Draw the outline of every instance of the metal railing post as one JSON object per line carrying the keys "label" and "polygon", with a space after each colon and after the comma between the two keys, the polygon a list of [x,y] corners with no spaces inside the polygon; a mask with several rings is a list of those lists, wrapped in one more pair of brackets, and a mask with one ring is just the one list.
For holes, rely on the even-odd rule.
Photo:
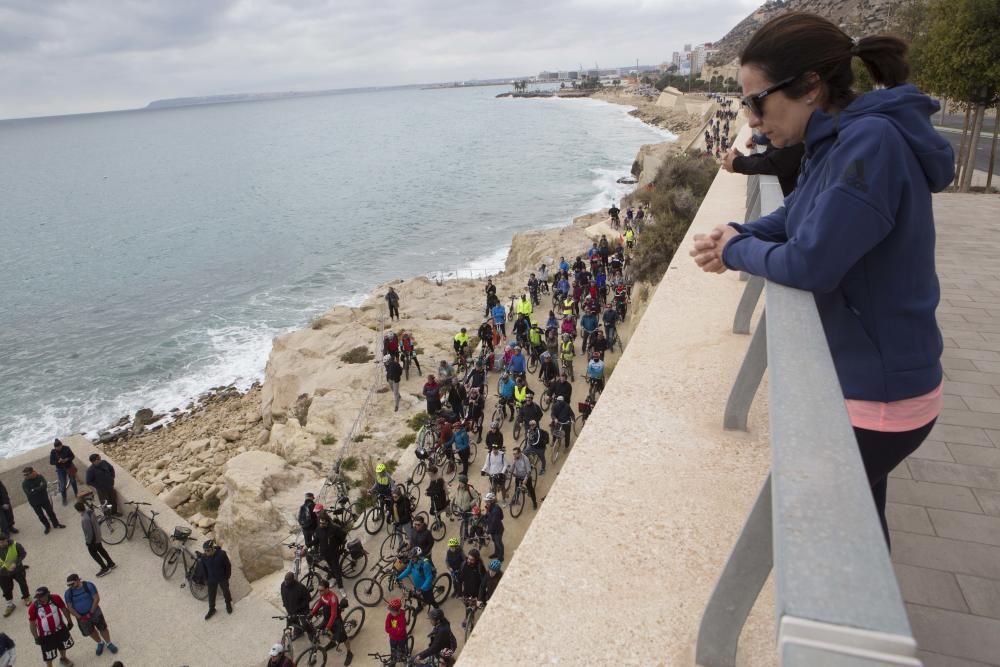
{"label": "metal railing post", "polygon": [[726,430],[747,430],[748,413],[767,367],[767,350],[766,313],[762,314],[732,388],[725,407],[723,424]]}
{"label": "metal railing post", "polygon": [[752,316],[764,287],[765,283],[764,279],[759,276],[752,276],[748,281],[740,300],[734,318],[733,329],[733,333],[738,334],[749,334]]}

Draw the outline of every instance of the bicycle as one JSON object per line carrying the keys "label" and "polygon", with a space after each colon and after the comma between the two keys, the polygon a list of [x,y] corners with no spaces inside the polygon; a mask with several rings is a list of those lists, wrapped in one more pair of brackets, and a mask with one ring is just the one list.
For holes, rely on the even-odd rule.
{"label": "bicycle", "polygon": [[111,513],[111,503],[94,503],[94,491],[86,490],[81,490],[77,497],[85,504],[87,508],[93,511],[101,532],[101,538],[104,543],[110,545],[117,545],[126,539],[127,533],[127,527],[124,521]]}
{"label": "bicycle", "polygon": [[570,381],[571,382],[575,381],[573,366],[573,359],[569,358],[561,357],[561,369],[567,374]]}
{"label": "bicycle", "polygon": [[[396,578],[401,570],[397,571],[396,562],[403,563],[398,559],[394,557],[389,559],[383,558],[370,569],[374,576],[359,579],[355,584],[353,590],[355,598],[361,605],[368,607],[375,607],[385,599],[385,594],[392,591],[397,585]],[[383,581],[386,585],[383,591]]]}
{"label": "bicycle", "polygon": [[401,360],[404,372],[405,378],[407,381],[409,378],[409,373],[411,362],[416,364],[418,373],[420,373],[419,361],[417,360],[417,356],[415,350],[408,351],[404,350],[401,353]]}
{"label": "bicycle", "polygon": [[578,412],[573,425],[574,434],[578,436],[586,422],[594,406],[594,402],[589,400],[578,403]]}
{"label": "bicycle", "polygon": [[286,626],[282,634],[281,644],[286,655],[290,660],[294,653],[293,643],[296,636],[296,630],[300,631],[302,635],[305,635],[310,643],[310,647],[304,650],[295,662],[296,666],[300,664],[322,666],[326,664],[327,657],[326,650],[319,641],[319,635],[308,614],[295,614],[286,616],[272,616],[273,619],[286,621]]}
{"label": "bicycle", "polygon": [[185,582],[181,587],[187,586],[193,597],[199,600],[204,600],[208,598],[208,588],[206,583],[199,572],[199,562],[202,557],[201,553],[196,551],[192,554],[185,543],[194,539],[191,535],[191,529],[183,527],[176,527],[171,538],[180,544],[165,552],[161,566],[161,572],[165,580],[170,580],[176,571],[179,563],[183,563],[183,567]]}
{"label": "bicycle", "polygon": [[469,596],[463,596],[463,600],[465,607],[465,612],[463,624],[464,632],[464,643],[467,643],[475,624],[476,614],[480,607],[477,598]]}
{"label": "bicycle", "polygon": [[[560,422],[554,419],[550,426],[552,434],[551,440],[552,444],[550,458],[553,464],[561,457],[561,449],[569,450],[569,439],[569,435],[573,422]],[[562,440],[562,447],[560,447],[560,440]]]}
{"label": "bicycle", "polygon": [[[355,638],[364,624],[366,617],[366,613],[363,607],[355,606],[345,613],[342,609],[341,612],[341,620],[343,624],[345,636],[349,640]],[[324,636],[323,624],[323,620],[322,616],[318,615],[311,618],[313,626],[319,637]],[[326,651],[334,650],[339,653],[339,646],[341,642],[335,641],[332,637],[326,645],[321,647]],[[299,662],[297,659],[296,663],[298,666]],[[310,662],[304,664],[315,664]]]}
{"label": "bicycle", "polygon": [[134,506],[125,521],[127,539],[131,540],[135,534],[137,525],[142,531],[144,539],[148,540],[151,551],[158,557],[163,557],[169,547],[166,533],[156,525],[155,519],[159,512],[152,511],[148,524],[143,522],[143,516],[138,507],[143,506],[150,506],[150,503],[132,501],[128,501],[123,504]]}
{"label": "bicycle", "polygon": [[[514,487],[508,507],[510,513],[513,518],[519,517],[523,512],[527,495],[525,484],[526,480],[516,479],[512,473],[508,477],[508,492],[512,484]],[[533,489],[537,479],[537,468],[532,464],[530,473]]]}
{"label": "bicycle", "polygon": [[414,643],[414,639],[411,635],[407,635],[405,653],[401,655],[375,653],[368,653],[367,655],[382,663],[383,667],[396,667],[398,663],[402,662],[408,665],[413,661],[412,654]]}
{"label": "bicycle", "polygon": [[[417,512],[414,518],[421,518],[430,531],[435,542],[439,542],[445,538],[447,533],[447,525],[440,516],[447,510],[435,510],[433,503],[430,512],[424,511]],[[431,520],[430,516],[433,516],[433,520]]]}

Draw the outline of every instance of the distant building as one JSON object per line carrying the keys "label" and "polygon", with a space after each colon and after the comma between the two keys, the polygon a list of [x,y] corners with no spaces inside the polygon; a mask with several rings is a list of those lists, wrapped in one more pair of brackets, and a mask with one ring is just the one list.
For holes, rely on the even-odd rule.
{"label": "distant building", "polygon": [[684,45],[684,52],[687,53],[691,52],[692,48],[690,43]]}
{"label": "distant building", "polygon": [[543,71],[539,73],[538,78],[539,81],[555,81],[559,80],[559,74],[560,73],[556,72]]}
{"label": "distant building", "polygon": [[675,51],[672,53],[671,64],[679,69],[681,65],[683,61],[682,53]]}

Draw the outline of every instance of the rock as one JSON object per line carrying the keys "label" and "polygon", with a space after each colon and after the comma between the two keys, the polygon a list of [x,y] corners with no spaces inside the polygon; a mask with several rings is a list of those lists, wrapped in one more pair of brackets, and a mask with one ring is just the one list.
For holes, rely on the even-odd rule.
{"label": "rock", "polygon": [[171,508],[176,508],[188,500],[191,494],[187,484],[182,483],[176,486],[164,494],[160,496],[164,503]]}
{"label": "rock", "polygon": [[189,476],[187,473],[179,471],[171,471],[168,476],[168,481],[172,483],[181,483],[185,482],[189,480]]}
{"label": "rock", "polygon": [[275,424],[271,430],[267,449],[277,454],[293,465],[303,463],[317,456],[319,447],[316,436],[302,428],[297,420],[291,418],[284,424]]}
{"label": "rock", "polygon": [[208,467],[199,467],[189,471],[188,480],[193,481],[198,479],[208,471]]}
{"label": "rock", "polygon": [[223,475],[226,498],[220,507],[214,528],[216,534],[225,545],[228,552],[237,554],[248,580],[254,581],[283,567],[283,556],[280,544],[287,535],[287,523],[280,511],[268,500],[279,491],[293,486],[301,480],[302,473],[292,468],[280,457],[269,452],[254,451],[240,454],[226,464]]}
{"label": "rock", "polygon": [[196,439],[188,442],[184,445],[182,451],[186,454],[190,455],[197,454],[210,448],[211,444],[211,439]]}
{"label": "rock", "polygon": [[298,396],[292,410],[292,414],[302,426],[306,426],[307,420],[308,412],[312,402],[312,397],[304,392]]}
{"label": "rock", "polygon": [[159,481],[154,481],[147,485],[147,490],[151,493],[155,495],[160,494],[164,490],[165,486],[163,482]]}
{"label": "rock", "polygon": [[240,438],[242,433],[237,429],[228,429],[223,431],[219,435],[227,442],[234,442]]}
{"label": "rock", "polygon": [[270,436],[270,432],[264,429],[260,429],[254,439],[254,445],[256,448],[260,448],[267,444]]}
{"label": "rock", "polygon": [[154,421],[154,413],[152,409],[144,408],[136,412],[133,420],[131,429],[133,434],[141,433],[145,426],[145,425]]}
{"label": "rock", "polygon": [[219,495],[221,488],[219,485],[213,485],[206,490],[203,497],[206,499],[214,498]]}

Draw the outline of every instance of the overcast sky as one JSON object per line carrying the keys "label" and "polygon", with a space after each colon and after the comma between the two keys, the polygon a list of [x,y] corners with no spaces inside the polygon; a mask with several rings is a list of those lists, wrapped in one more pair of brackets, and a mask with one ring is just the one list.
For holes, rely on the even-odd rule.
{"label": "overcast sky", "polygon": [[87,112],[142,107],[155,98],[416,83],[534,74],[545,69],[622,66],[630,63],[659,64],[688,42],[716,41],[759,4],[761,0],[500,0],[0,0],[0,118]]}

